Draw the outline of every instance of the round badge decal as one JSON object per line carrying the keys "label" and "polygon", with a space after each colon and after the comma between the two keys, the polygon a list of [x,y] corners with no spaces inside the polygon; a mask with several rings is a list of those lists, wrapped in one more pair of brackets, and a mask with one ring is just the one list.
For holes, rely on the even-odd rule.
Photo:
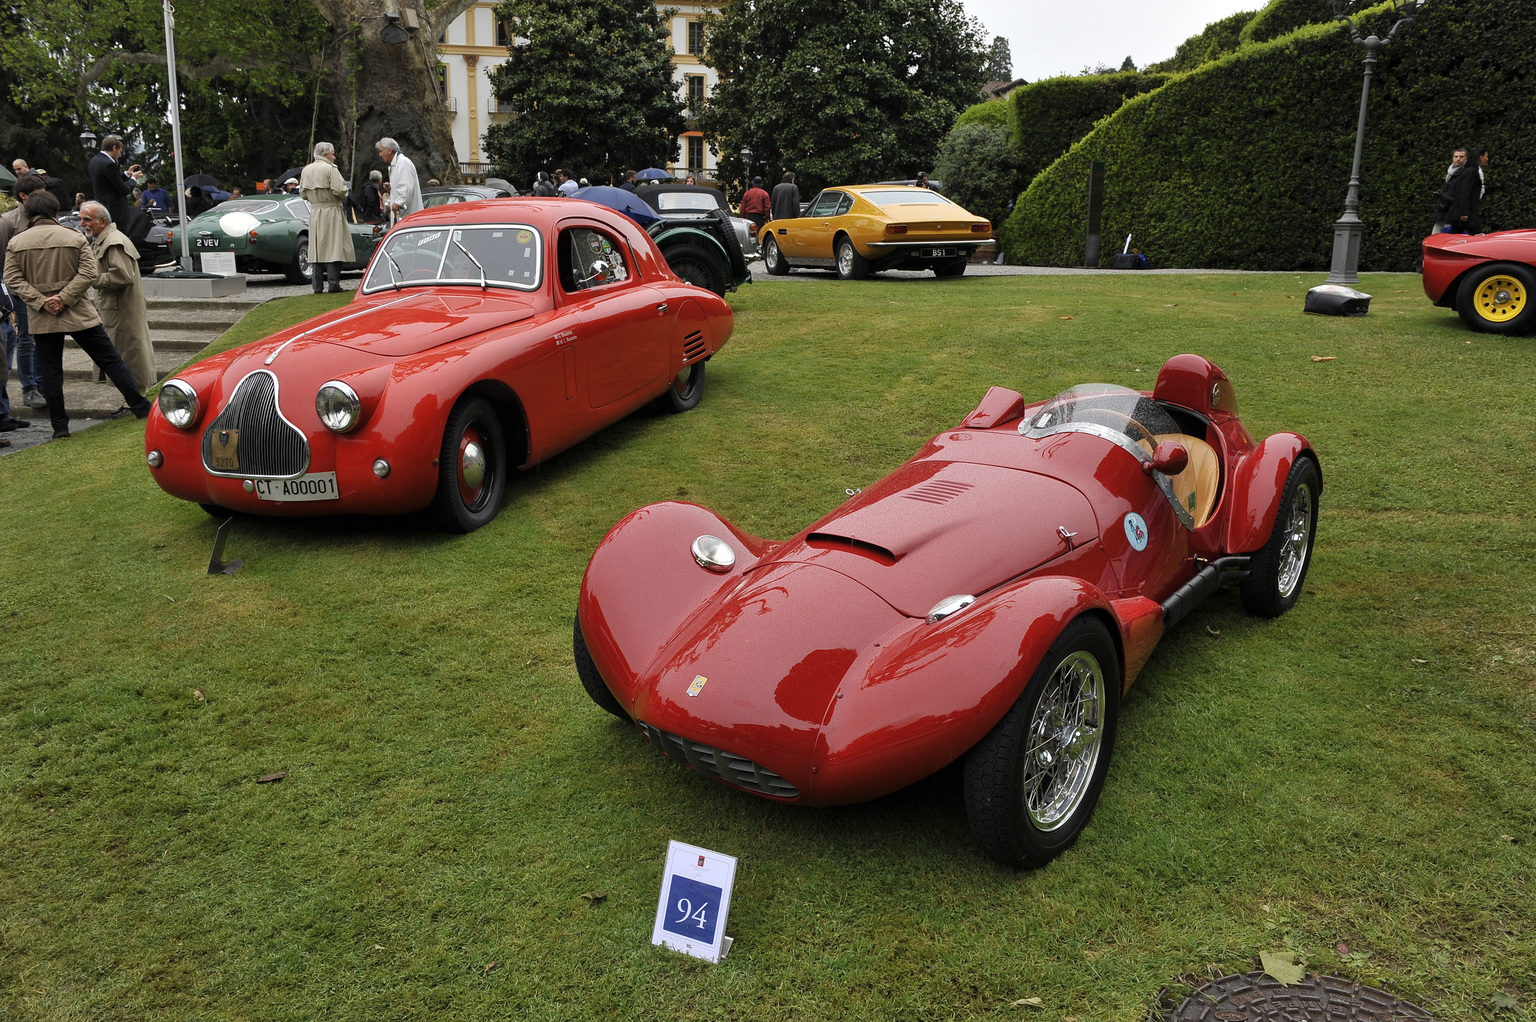
{"label": "round badge decal", "polygon": [[1145,550],[1148,544],[1149,536],[1147,524],[1139,514],[1132,512],[1126,515],[1124,519],[1124,527],[1126,535],[1133,549],[1139,552]]}

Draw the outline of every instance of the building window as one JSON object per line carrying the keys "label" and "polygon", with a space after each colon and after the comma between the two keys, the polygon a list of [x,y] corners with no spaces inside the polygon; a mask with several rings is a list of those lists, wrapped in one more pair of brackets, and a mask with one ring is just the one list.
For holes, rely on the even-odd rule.
{"label": "building window", "polygon": [[449,96],[448,83],[448,65],[440,61],[437,67],[439,95],[445,98]]}
{"label": "building window", "polygon": [[691,74],[686,76],[687,105],[690,115],[696,116],[701,112],[706,90],[706,79],[704,75],[695,75]]}
{"label": "building window", "polygon": [[687,166],[690,171],[701,172],[704,168],[704,140],[702,135],[687,135]]}
{"label": "building window", "polygon": [[509,29],[507,21],[501,18],[495,19],[496,46],[506,48],[510,47],[512,39],[512,35]]}
{"label": "building window", "polygon": [[703,22],[690,20],[687,24],[687,53],[691,55],[702,55],[704,51],[705,35]]}

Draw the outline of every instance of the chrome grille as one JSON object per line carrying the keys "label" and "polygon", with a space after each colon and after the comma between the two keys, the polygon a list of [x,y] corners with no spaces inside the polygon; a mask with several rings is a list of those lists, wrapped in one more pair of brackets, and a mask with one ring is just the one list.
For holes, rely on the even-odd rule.
{"label": "chrome grille", "polygon": [[[288,478],[303,474],[309,466],[310,450],[306,436],[282,416],[278,408],[278,384],[275,376],[268,370],[257,370],[242,380],[228,404],[206,429],[202,441],[202,457],[205,469],[212,474],[226,476]],[[216,437],[221,430],[237,430],[238,472],[215,470],[212,466],[212,452]]]}
{"label": "chrome grille", "polygon": [[683,364],[688,364],[702,357],[706,352],[707,348],[701,331],[695,331],[685,337],[683,349],[684,353]]}
{"label": "chrome grille", "polygon": [[643,722],[639,722],[638,726],[654,746],[670,759],[685,764],[696,771],[750,791],[778,798],[795,798],[800,794],[797,788],[775,773],[733,753],[688,740],[661,730]]}

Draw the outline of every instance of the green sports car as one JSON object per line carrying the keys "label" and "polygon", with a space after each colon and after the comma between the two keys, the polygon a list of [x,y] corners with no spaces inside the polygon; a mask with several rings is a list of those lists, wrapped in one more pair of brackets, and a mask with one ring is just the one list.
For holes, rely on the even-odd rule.
{"label": "green sports car", "polygon": [[[294,283],[308,283],[311,279],[308,249],[309,203],[296,194],[230,199],[191,220],[188,225],[190,246],[196,268],[210,272],[228,272],[227,259],[217,257],[227,252],[234,256],[234,270],[243,273],[283,273]],[[356,269],[365,267],[385,229],[384,225],[349,223],[355,259],[344,267]],[[173,254],[181,251],[173,229],[171,243]]]}

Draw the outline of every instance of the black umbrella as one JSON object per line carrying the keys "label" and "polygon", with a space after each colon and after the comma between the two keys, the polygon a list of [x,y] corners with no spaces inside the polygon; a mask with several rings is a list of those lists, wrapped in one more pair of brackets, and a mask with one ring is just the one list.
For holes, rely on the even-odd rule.
{"label": "black umbrella", "polygon": [[290,178],[296,179],[301,179],[304,167],[293,167],[272,179],[280,192],[285,182]]}
{"label": "black umbrella", "polygon": [[210,174],[198,173],[186,177],[184,181],[185,187],[199,186],[205,189],[212,188],[220,191],[224,190],[221,182]]}

